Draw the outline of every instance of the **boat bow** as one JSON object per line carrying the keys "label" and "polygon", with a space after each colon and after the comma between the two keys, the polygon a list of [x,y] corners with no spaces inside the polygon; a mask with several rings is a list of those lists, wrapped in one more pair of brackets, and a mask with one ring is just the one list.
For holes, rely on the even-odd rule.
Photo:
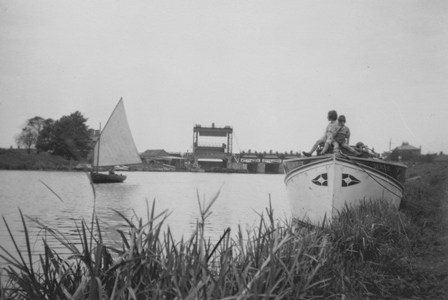
{"label": "boat bow", "polygon": [[332,154],[320,156],[293,159],[284,162],[285,170],[285,184],[293,217],[302,221],[310,223],[321,223],[325,218],[330,219],[343,209],[345,205],[354,206],[366,200],[386,199],[398,207],[404,192],[403,182],[404,182],[406,166],[397,163],[387,162],[378,159],[349,157],[345,155]]}

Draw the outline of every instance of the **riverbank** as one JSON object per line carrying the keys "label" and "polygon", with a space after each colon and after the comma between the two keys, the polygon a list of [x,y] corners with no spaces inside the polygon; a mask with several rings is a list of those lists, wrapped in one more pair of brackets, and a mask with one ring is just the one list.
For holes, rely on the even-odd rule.
{"label": "riverbank", "polygon": [[[128,228],[121,227],[122,247],[111,247],[102,241],[103,232],[99,221],[93,230],[92,241],[89,232],[90,222],[80,229],[83,242],[71,260],[61,258],[54,252],[43,253],[42,263],[51,262],[49,266],[39,269],[34,263],[34,272],[22,265],[23,272],[18,283],[28,283],[22,287],[8,285],[3,287],[3,295],[24,292],[29,298],[38,299],[32,293],[39,291],[44,294],[61,292],[62,298],[68,293],[72,296],[94,293],[104,299],[128,299],[131,292],[139,299],[167,298],[165,299],[208,298],[220,299],[226,297],[251,299],[273,297],[281,299],[305,298],[332,299],[445,299],[447,278],[446,247],[447,167],[443,165],[422,164],[409,167],[409,176],[421,178],[405,184],[408,204],[404,210],[398,212],[383,203],[376,205],[366,205],[356,210],[343,212],[334,226],[325,229],[296,227],[292,224],[277,224],[271,213],[259,222],[259,228],[251,231],[249,239],[231,239],[225,233],[221,242],[214,244],[203,241],[202,227],[199,223],[197,233],[181,244],[173,239],[171,235],[160,232],[156,221],[146,225],[146,218],[141,222],[136,218],[123,220],[128,224]],[[213,210],[213,205],[203,205],[201,211],[202,216]],[[66,281],[58,281],[61,272],[66,272]],[[15,236],[16,240],[27,240],[23,235]],[[147,218],[153,221],[156,217],[149,213]],[[45,283],[45,278],[56,279]],[[67,244],[73,252],[72,244]]]}
{"label": "riverbank", "polygon": [[[85,164],[85,162],[71,161],[59,156],[54,156],[45,152],[37,153],[35,149],[32,149],[30,154],[26,149],[0,149],[0,170],[56,170],[61,171],[84,170],[83,168],[76,168],[80,163]],[[204,172],[206,171],[200,168],[191,170],[183,169],[178,169],[173,166],[161,164],[159,165],[142,164],[140,165],[133,165],[129,167],[129,171],[161,172]],[[215,168],[206,172],[221,173],[248,173],[247,169],[237,169]],[[100,168],[100,171],[107,171],[107,168]]]}
{"label": "riverbank", "polygon": [[50,154],[45,152],[38,153],[33,148],[30,154],[26,149],[0,149],[0,169],[5,170],[58,170],[62,171],[71,170],[77,162],[70,161],[62,157],[58,156],[54,156]]}
{"label": "riverbank", "polygon": [[420,233],[420,237],[414,247],[411,257],[407,258],[415,268],[415,273],[421,272],[426,278],[422,283],[415,281],[416,286],[421,286],[427,290],[427,294],[423,297],[417,299],[438,299],[443,300],[448,299],[448,163],[421,163],[409,167],[407,177],[412,178],[421,177],[417,182],[408,182],[406,185],[406,194],[416,200],[421,207],[411,206],[411,210],[414,210],[414,221]]}
{"label": "riverbank", "polygon": [[[90,170],[81,167],[77,167],[79,164],[86,165],[86,163],[72,160],[71,161],[59,156],[55,156],[45,152],[37,153],[35,149],[32,149],[30,154],[26,149],[0,149],[0,170],[43,170],[66,171],[86,171]],[[186,171],[184,170],[175,170],[174,167],[163,166],[157,167],[141,164],[143,165],[135,165],[130,167],[128,171],[141,171],[164,172],[175,172]],[[100,168],[100,171],[107,171],[109,168]]]}

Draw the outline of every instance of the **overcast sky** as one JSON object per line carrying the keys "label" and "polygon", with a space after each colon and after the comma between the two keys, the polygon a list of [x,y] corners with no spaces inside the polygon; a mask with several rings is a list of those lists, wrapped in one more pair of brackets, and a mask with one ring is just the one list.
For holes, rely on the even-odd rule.
{"label": "overcast sky", "polygon": [[19,133],[26,120],[35,116],[56,119],[79,110],[87,119],[88,127],[95,128],[104,125],[122,96],[133,136],[139,152],[151,149],[186,152],[191,151],[194,125],[232,126],[234,130],[233,151],[308,151],[325,130],[327,112],[332,109],[345,116],[352,133],[351,144],[361,141],[380,152],[399,146],[403,141],[422,149],[422,154],[448,151],[448,1],[390,1],[187,1],[91,1],[44,1],[0,0],[0,147],[15,146],[14,137]]}

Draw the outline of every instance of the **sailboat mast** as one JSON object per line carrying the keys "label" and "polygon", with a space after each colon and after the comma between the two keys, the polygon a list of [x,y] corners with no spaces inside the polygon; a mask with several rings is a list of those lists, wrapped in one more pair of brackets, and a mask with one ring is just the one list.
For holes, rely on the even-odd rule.
{"label": "sailboat mast", "polygon": [[96,173],[100,172],[99,171],[99,157],[100,149],[101,127],[101,123],[100,121],[99,130],[99,136],[97,141],[98,147],[97,152],[97,156]]}

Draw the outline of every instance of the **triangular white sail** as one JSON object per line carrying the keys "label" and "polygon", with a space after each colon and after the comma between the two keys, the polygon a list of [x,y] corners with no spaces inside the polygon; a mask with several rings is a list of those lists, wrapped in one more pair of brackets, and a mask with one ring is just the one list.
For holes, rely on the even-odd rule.
{"label": "triangular white sail", "polygon": [[127,119],[122,98],[121,98],[112,114],[101,133],[100,137],[95,146],[94,153],[94,166],[112,166],[119,165],[140,164],[141,160],[133,139],[132,136]]}

